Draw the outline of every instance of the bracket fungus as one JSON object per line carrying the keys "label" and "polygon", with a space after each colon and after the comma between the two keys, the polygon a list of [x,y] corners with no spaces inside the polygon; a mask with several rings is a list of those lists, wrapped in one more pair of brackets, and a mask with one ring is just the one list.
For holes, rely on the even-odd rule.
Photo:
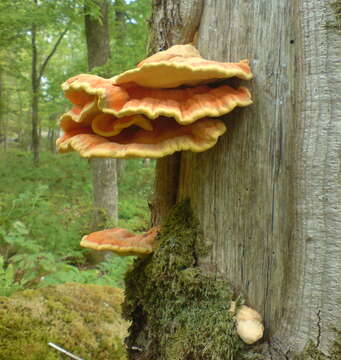
{"label": "bracket fungus", "polygon": [[121,256],[128,256],[130,255],[141,256],[149,254],[153,252],[154,241],[160,227],[156,226],[143,234],[137,235],[125,229],[119,228],[114,228],[95,232],[85,236],[82,239],[80,245],[86,248],[97,250],[101,250],[112,251]]}
{"label": "bracket fungus", "polygon": [[198,152],[204,151],[214,146],[218,139],[226,130],[225,124],[217,118],[230,112],[237,106],[243,107],[252,104],[250,92],[246,87],[241,86],[235,89],[225,84],[213,84],[216,80],[237,77],[248,80],[253,77],[246,60],[236,63],[222,63],[203,59],[193,45],[177,45],[151,56],[140,63],[137,68],[126,72],[110,79],[88,74],[81,74],[71,78],[62,85],[65,95],[74,106],[61,117],[60,125],[64,133],[57,141],[57,149],[61,152],[76,150],[84,157],[108,157],[119,158],[142,157],[158,158],[183,150]]}
{"label": "bracket fungus", "polygon": [[160,88],[172,88],[184,85],[194,86],[203,83],[210,83],[220,79],[225,79],[235,77],[245,80],[250,80],[253,76],[246,59],[237,63],[223,62],[203,59],[193,45],[177,45],[154,55],[139,63],[135,69],[129,70],[113,78],[116,84],[120,84],[132,82],[145,87]]}

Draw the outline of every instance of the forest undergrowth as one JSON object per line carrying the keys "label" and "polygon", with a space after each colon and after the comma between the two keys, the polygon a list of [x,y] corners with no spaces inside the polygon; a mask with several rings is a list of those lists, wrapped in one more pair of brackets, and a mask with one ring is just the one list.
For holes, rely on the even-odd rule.
{"label": "forest undergrowth", "polygon": [[[87,264],[87,251],[79,246],[80,238],[90,231],[92,199],[92,187],[88,162],[76,154],[58,155],[46,152],[41,154],[41,166],[37,168],[32,167],[32,154],[12,149],[11,151],[0,155],[0,296],[9,296],[15,291],[69,282],[88,283],[123,287],[123,276],[132,259],[119,257],[114,255],[93,269]],[[154,164],[146,165],[140,160],[126,160],[125,169],[119,180],[119,226],[137,232],[147,230],[149,221],[149,212],[147,200],[151,195],[153,182]]]}

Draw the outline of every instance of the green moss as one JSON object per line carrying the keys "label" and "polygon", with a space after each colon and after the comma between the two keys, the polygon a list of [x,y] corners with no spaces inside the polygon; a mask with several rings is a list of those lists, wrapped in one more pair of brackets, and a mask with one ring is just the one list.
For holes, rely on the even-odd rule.
{"label": "green moss", "polygon": [[[127,343],[130,350],[130,359],[187,360],[193,359],[198,360],[210,359],[215,360],[236,359],[237,354],[245,347],[235,332],[235,319],[229,311],[230,303],[235,296],[230,285],[224,280],[203,274],[197,265],[197,255],[204,251],[198,230],[197,221],[194,219],[188,201],[175,207],[162,227],[158,240],[158,245],[154,254],[146,258],[136,260],[134,267],[126,276],[126,298],[123,308],[126,319],[133,321]],[[238,297],[238,305],[243,301]]]}
{"label": "green moss", "polygon": [[327,28],[333,29],[337,31],[341,31],[341,0],[337,0],[330,4],[331,7],[334,13],[334,20],[327,23]]}
{"label": "green moss", "polygon": [[85,359],[107,360],[109,359],[122,360],[126,358],[125,351],[122,341],[126,334],[127,324],[121,317],[121,304],[123,300],[123,294],[120,289],[109,287],[93,285],[71,284],[64,284],[58,286],[45,288],[37,290],[29,290],[17,293],[10,297],[0,297],[0,360],[52,360],[61,359],[60,353],[48,346],[48,342],[52,342]]}

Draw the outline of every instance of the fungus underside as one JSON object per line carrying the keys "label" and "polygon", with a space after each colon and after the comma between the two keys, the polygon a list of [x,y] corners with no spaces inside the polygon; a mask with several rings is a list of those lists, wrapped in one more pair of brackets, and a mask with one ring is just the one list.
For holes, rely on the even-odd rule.
{"label": "fungus underside", "polygon": [[237,304],[241,305],[243,301],[241,297],[236,298],[231,286],[224,280],[203,274],[197,264],[197,256],[202,255],[205,251],[198,229],[198,222],[194,218],[188,201],[175,206],[161,228],[154,254],[142,259],[137,259],[132,270],[126,274],[126,295],[123,307],[123,314],[126,319],[133,321],[127,341],[130,359],[188,360],[193,359],[232,360],[237,358],[246,348],[236,333],[234,316],[229,310],[231,300],[237,300]]}

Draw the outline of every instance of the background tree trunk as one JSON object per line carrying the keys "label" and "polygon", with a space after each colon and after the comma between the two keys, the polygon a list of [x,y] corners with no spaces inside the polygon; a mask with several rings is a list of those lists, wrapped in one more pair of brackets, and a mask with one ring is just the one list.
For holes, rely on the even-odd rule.
{"label": "background tree trunk", "polygon": [[117,43],[123,42],[125,37],[125,14],[124,9],[125,1],[123,0],[115,0],[115,9],[114,7],[115,15],[115,39]]}
{"label": "background tree trunk", "polygon": [[[94,207],[92,230],[95,231],[107,225],[115,226],[117,223],[117,184],[116,159],[107,159],[95,158],[90,160],[91,165],[93,185]],[[110,56],[110,52],[108,26],[108,18],[109,4],[107,0],[85,1],[85,26],[88,54],[88,60],[89,70],[97,66],[104,65],[108,60]],[[90,15],[89,12],[91,6],[98,6],[100,11],[100,18],[96,18]]]}
{"label": "background tree trunk", "polygon": [[[32,53],[31,76],[32,95],[31,102],[31,110],[32,132],[32,144],[33,158],[33,162],[35,166],[39,166],[39,144],[40,140],[38,130],[38,126],[39,120],[38,116],[39,104],[39,94],[40,82],[38,79],[37,60],[36,29],[36,25],[32,23],[31,32],[31,45]],[[35,4],[38,3],[34,0]]]}
{"label": "background tree trunk", "polygon": [[[97,66],[101,66],[105,64],[110,57],[109,31],[108,26],[108,18],[109,4],[107,0],[85,0],[85,30],[87,47],[88,57],[88,69],[90,70]],[[100,13],[99,17],[95,17],[89,13],[92,7],[97,6]]]}
{"label": "background tree trunk", "polygon": [[[96,230],[103,228],[117,225],[117,200],[118,196],[117,191],[116,162],[111,159],[91,159],[91,168],[93,180],[93,194],[94,210],[92,228]],[[102,253],[96,252],[97,255]]]}
{"label": "background tree trunk", "polygon": [[[125,0],[115,0],[114,7],[115,19],[114,36],[116,48],[117,50],[120,48],[120,44],[123,44],[125,40],[126,27],[125,16],[124,5],[125,7]],[[125,159],[116,159],[117,169],[117,175],[118,181],[124,173],[125,167]],[[124,61],[119,51],[116,52],[116,56],[115,62],[122,71],[125,67]]]}
{"label": "background tree trunk", "polygon": [[[31,85],[32,89],[31,104],[31,112],[32,134],[32,140],[33,162],[34,166],[39,166],[39,160],[40,135],[39,108],[39,96],[41,81],[47,66],[52,57],[56,53],[57,49],[68,30],[68,27],[64,28],[66,29],[60,33],[55,42],[51,50],[44,59],[40,66],[38,63],[37,34],[38,30],[37,25],[33,22],[31,28],[31,50],[32,54],[31,65]],[[39,5],[37,0],[32,0],[35,7]]]}
{"label": "background tree trunk", "polygon": [[5,152],[7,148],[6,130],[6,126],[4,114],[5,114],[4,107],[5,103],[4,98],[4,78],[2,69],[0,67],[0,145]]}
{"label": "background tree trunk", "polygon": [[[275,0],[247,2],[240,0],[206,0],[204,6],[198,35],[198,47],[203,57],[221,61],[237,61],[247,57],[256,78],[249,85],[255,103],[248,108],[237,110],[226,116],[228,130],[213,149],[200,154],[184,153],[158,161],[153,220],[160,222],[175,199],[190,198],[207,244],[212,245],[210,256],[199,259],[200,266],[206,273],[216,273],[228,279],[248,297],[249,304],[263,314],[265,320],[267,345],[264,350],[272,360],[290,358],[293,352],[299,351],[312,339],[320,349],[327,353],[335,337],[332,327],[340,328],[341,320],[340,297],[341,243],[337,241],[341,221],[337,206],[339,166],[337,157],[340,125],[341,103],[336,94],[341,94],[341,70],[340,63],[341,37],[324,26],[333,15],[327,2],[301,0],[297,2]],[[176,32],[173,38],[178,39],[176,26],[170,27],[171,10],[164,12],[164,6],[178,7],[179,1],[161,1],[154,7],[152,45],[153,51],[163,49],[173,44],[168,33]],[[173,193],[165,203],[165,192],[171,188],[159,185],[168,183],[173,185]],[[165,167],[165,162],[174,164],[169,177],[170,165]],[[179,178],[174,172],[180,165]],[[155,40],[160,35],[165,38]]]}
{"label": "background tree trunk", "polygon": [[54,153],[56,152],[56,148],[55,143],[59,135],[59,126],[57,129],[56,125],[60,114],[56,113],[52,113],[49,117],[48,137],[48,148],[50,152]]}
{"label": "background tree trunk", "polygon": [[20,149],[24,149],[25,147],[24,142],[25,137],[24,124],[25,120],[30,117],[29,116],[25,116],[25,111],[24,113],[23,105],[22,92],[20,88],[16,87],[15,91],[16,91],[17,98],[17,102],[20,116],[18,120],[19,126],[17,130],[17,144]]}

